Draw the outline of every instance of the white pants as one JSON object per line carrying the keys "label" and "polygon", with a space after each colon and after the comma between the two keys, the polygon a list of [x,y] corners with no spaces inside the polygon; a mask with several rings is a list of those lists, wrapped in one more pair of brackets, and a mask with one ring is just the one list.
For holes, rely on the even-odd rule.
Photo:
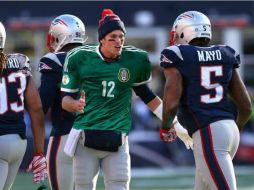
{"label": "white pants", "polygon": [[64,136],[50,137],[48,146],[47,151],[47,166],[49,176],[49,180],[50,186],[52,190],[72,190],[74,189],[73,168],[73,159],[65,154],[63,151],[65,143],[67,139],[68,135],[62,135]]}
{"label": "white pants", "polygon": [[110,152],[97,150],[89,148],[83,145],[84,141],[80,140],[77,146],[76,152],[74,156],[74,172],[75,190],[96,190],[96,184],[99,172],[101,167],[103,174],[104,178],[105,190],[129,190],[130,176],[130,158],[129,151],[128,138],[126,137],[122,145],[117,152]]}
{"label": "white pants", "polygon": [[12,185],[13,184],[17,174],[19,168],[24,156],[26,150],[27,144],[27,140],[25,139],[21,139],[20,135],[14,134],[10,134],[8,135],[4,135],[0,136],[0,190],[10,190]]}
{"label": "white pants", "polygon": [[240,139],[239,131],[236,124],[233,120],[220,120],[209,125],[208,128],[196,131],[193,135],[194,149],[194,153],[196,168],[195,186],[195,190],[237,190],[236,181],[233,164],[232,160],[238,148]]}

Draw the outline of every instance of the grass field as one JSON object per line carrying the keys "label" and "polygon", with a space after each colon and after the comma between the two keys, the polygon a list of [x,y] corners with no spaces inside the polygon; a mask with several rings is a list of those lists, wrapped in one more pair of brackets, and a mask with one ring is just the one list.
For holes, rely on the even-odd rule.
{"label": "grass field", "polygon": [[[133,169],[132,172],[131,190],[193,190],[194,184],[194,168],[187,168],[183,168],[167,169]],[[254,166],[250,167],[236,167],[236,173],[238,186],[238,190],[254,190]],[[12,190],[35,190],[41,185],[33,184],[32,181],[32,175],[23,173],[24,172],[19,172],[14,184]],[[98,182],[98,186],[97,190],[103,190],[103,180],[100,175]],[[48,185],[47,181],[45,184]]]}

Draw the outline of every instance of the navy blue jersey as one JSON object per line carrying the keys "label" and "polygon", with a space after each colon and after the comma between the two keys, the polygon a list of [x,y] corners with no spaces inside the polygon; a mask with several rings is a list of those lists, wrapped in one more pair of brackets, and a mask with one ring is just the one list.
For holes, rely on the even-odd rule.
{"label": "navy blue jersey", "polygon": [[192,135],[197,129],[206,127],[211,123],[223,119],[235,119],[231,103],[228,99],[228,88],[232,75],[233,69],[239,67],[240,61],[240,57],[233,49],[228,46],[223,45],[219,45],[207,47],[200,47],[188,45],[179,45],[177,46],[171,46],[164,49],[161,54],[161,67],[166,68],[175,67],[181,73],[183,80],[183,91],[177,115],[180,123],[188,128],[188,132]]}
{"label": "navy blue jersey", "polygon": [[7,57],[7,63],[3,70],[2,76],[0,80],[0,135],[11,134],[19,134],[23,138],[25,138],[26,129],[24,119],[24,96],[27,85],[31,76],[31,71],[28,57],[22,54],[8,54]]}
{"label": "navy blue jersey", "polygon": [[45,115],[51,107],[51,119],[53,127],[51,131],[51,136],[56,136],[68,134],[73,124],[75,118],[74,114],[66,111],[61,108],[61,103],[62,95],[60,89],[61,82],[62,78],[62,72],[65,59],[67,52],[60,52],[56,53],[49,53],[42,57],[39,64],[39,70],[41,73],[41,84],[39,88],[39,91],[42,102],[43,108]]}

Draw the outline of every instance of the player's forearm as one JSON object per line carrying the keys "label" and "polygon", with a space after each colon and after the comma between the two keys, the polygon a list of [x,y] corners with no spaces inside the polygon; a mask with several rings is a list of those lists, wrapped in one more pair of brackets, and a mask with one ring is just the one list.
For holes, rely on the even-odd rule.
{"label": "player's forearm", "polygon": [[161,104],[162,106],[162,101],[157,95],[155,98],[148,103],[147,104],[147,105],[152,112],[154,112],[154,110],[156,110],[160,105]]}
{"label": "player's forearm", "polygon": [[164,72],[166,80],[164,91],[163,100],[163,117],[162,126],[164,129],[168,129],[172,124],[176,115],[177,109],[180,102],[180,99],[182,95],[182,78],[180,73],[177,69],[171,68],[167,69],[165,69]]}
{"label": "player's forearm", "polygon": [[43,113],[41,100],[35,84],[33,80],[31,79],[29,82],[25,95],[25,106],[30,116],[31,122],[31,127],[33,132],[35,151],[37,153],[42,153],[44,149],[45,130],[44,127],[44,113]]}
{"label": "player's forearm", "polygon": [[164,129],[168,129],[171,126],[176,115],[177,110],[179,102],[179,98],[176,96],[179,94],[172,92],[171,88],[167,85],[166,84],[163,99],[163,103],[162,126]]}
{"label": "player's forearm", "polygon": [[75,101],[72,97],[68,96],[64,96],[62,100],[62,108],[67,111],[70,112],[75,112],[75,110],[74,105]]}
{"label": "player's forearm", "polygon": [[31,126],[33,134],[34,144],[35,153],[43,153],[44,151],[44,144],[45,136],[44,119],[44,114],[41,108],[36,110],[30,110],[29,113],[31,120]]}
{"label": "player's forearm", "polygon": [[248,120],[251,114],[251,99],[245,86],[242,80],[241,79],[240,75],[237,70],[233,70],[232,77],[229,86],[229,93],[231,97],[237,108],[237,116],[236,123],[238,126],[239,130],[241,130]]}
{"label": "player's forearm", "polygon": [[62,100],[62,108],[69,112],[78,112],[82,113],[84,109],[85,103],[84,97],[80,98],[78,99],[80,100],[76,100],[74,99],[70,96],[64,96]]}
{"label": "player's forearm", "polygon": [[251,109],[251,100],[248,94],[246,89],[243,88],[241,94],[240,92],[240,97],[238,98],[238,102],[235,98],[234,101],[237,106],[237,113],[238,111],[236,122],[240,130],[242,129],[249,119],[251,115],[252,110]]}
{"label": "player's forearm", "polygon": [[157,95],[155,98],[148,103],[147,104],[148,108],[161,120],[162,120],[162,110],[163,108],[162,101]]}
{"label": "player's forearm", "polygon": [[249,119],[251,115],[251,109],[244,109],[242,110],[238,110],[238,114],[237,116],[236,123],[239,128],[239,130],[242,130],[244,126],[247,122]]}
{"label": "player's forearm", "polygon": [[174,119],[176,115],[176,109],[168,110],[164,108],[163,110],[163,114],[162,119],[163,117],[162,122],[162,128],[165,129],[169,129],[170,127],[173,123]]}

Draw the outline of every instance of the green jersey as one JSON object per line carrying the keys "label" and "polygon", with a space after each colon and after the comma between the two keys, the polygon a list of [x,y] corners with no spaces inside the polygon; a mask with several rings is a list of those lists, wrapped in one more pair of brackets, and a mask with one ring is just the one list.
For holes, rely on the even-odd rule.
{"label": "green jersey", "polygon": [[85,91],[86,105],[84,109],[84,113],[77,113],[76,119],[73,127],[77,129],[112,130],[121,131],[128,134],[131,126],[131,109],[132,87],[146,83],[150,80],[151,72],[151,65],[146,52],[131,46],[124,46],[120,58],[112,62],[106,62],[100,53],[99,46],[94,46],[84,45],[86,46],[79,47],[69,52],[65,61],[61,90],[68,93],[72,92]]}

